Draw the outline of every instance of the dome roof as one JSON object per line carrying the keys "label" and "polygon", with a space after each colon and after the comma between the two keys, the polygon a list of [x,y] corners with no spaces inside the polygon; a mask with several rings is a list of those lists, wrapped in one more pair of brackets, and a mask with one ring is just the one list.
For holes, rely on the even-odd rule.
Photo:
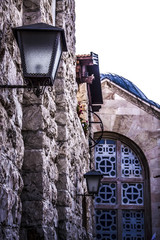
{"label": "dome roof", "polygon": [[139,88],[130,81],[126,79],[125,78],[115,74],[107,73],[109,74],[101,74],[101,81],[107,78],[108,79],[119,86],[133,94],[137,97],[150,104],[151,105],[152,105],[160,109],[160,105],[151,100],[149,100]]}

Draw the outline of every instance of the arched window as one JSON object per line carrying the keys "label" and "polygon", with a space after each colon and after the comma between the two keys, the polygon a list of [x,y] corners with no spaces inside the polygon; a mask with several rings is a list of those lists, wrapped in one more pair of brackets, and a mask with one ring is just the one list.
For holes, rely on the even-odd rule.
{"label": "arched window", "polygon": [[141,150],[129,139],[114,133],[106,133],[100,143],[95,146],[95,168],[100,171],[103,175],[102,183],[98,195],[95,199],[96,232],[96,240],[147,240],[151,238],[151,225],[149,201],[148,167],[144,165],[145,158]]}

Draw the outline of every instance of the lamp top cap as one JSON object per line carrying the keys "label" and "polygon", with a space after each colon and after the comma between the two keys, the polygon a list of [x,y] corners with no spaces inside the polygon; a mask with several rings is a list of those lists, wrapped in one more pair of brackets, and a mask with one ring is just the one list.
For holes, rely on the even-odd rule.
{"label": "lamp top cap", "polygon": [[13,28],[13,29],[18,30],[52,30],[63,31],[63,29],[58,27],[57,27],[44,23],[40,22],[42,23],[31,24],[29,25],[25,25],[18,27]]}
{"label": "lamp top cap", "polygon": [[18,37],[17,36],[17,31],[50,31],[61,32],[61,35],[63,43],[63,51],[67,51],[66,41],[64,31],[64,29],[57,27],[44,23],[37,23],[35,24],[25,25],[18,27],[12,28],[13,33],[17,41]]}
{"label": "lamp top cap", "polygon": [[93,169],[93,170],[90,171],[85,174],[84,175],[85,179],[87,176],[98,176],[103,177],[103,173],[102,175],[100,171],[97,171]]}

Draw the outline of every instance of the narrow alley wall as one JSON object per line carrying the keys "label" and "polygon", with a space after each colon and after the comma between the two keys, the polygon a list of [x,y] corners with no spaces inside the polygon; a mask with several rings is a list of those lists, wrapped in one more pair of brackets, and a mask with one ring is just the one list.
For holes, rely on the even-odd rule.
{"label": "narrow alley wall", "polygon": [[[1,133],[1,156],[0,169],[1,173],[0,192],[0,238],[3,239],[72,239],[92,239],[92,214],[90,210],[85,214],[82,204],[82,197],[77,195],[77,193],[84,193],[86,186],[82,175],[89,170],[89,163],[90,159],[88,145],[88,140],[83,131],[77,112],[77,93],[75,47],[75,4],[74,0],[56,0],[56,12],[54,15],[55,1],[30,1],[24,0],[23,2],[19,0],[15,2],[10,1],[3,1],[0,12],[1,20],[1,40],[0,57],[1,83],[4,84],[9,80],[11,84],[22,84],[22,71],[20,65],[19,49],[13,36],[11,28],[17,26],[42,22],[49,24],[54,23],[65,30],[68,53],[63,53],[56,79],[51,93],[46,90],[44,95],[39,98],[26,90],[4,90],[0,89]],[[91,210],[91,202],[87,199],[87,208]],[[88,218],[87,225],[83,223],[87,221],[83,218]]]}
{"label": "narrow alley wall", "polygon": [[[0,239],[18,239],[21,217],[22,206],[20,199],[20,195],[23,187],[23,183],[21,175],[21,171],[23,160],[24,146],[21,132],[22,126],[22,112],[23,90],[16,90],[0,89]],[[19,51],[13,36],[11,27],[22,25],[22,1],[15,1],[17,2],[9,1],[2,1],[0,4],[0,84],[4,84],[8,83],[11,84],[22,83],[21,64],[19,55]]]}

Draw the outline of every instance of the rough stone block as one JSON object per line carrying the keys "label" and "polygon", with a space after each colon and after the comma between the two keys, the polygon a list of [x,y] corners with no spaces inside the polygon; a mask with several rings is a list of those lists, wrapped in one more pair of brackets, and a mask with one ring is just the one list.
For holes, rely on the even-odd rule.
{"label": "rough stone block", "polygon": [[19,240],[19,228],[15,227],[7,226],[8,227],[4,226],[0,226],[0,239],[3,240],[3,239],[6,240],[10,240],[14,239],[15,240]]}
{"label": "rough stone block", "polygon": [[69,164],[66,158],[67,157],[59,157],[57,162],[57,166],[59,171],[59,173],[66,172],[64,173],[69,174]]}
{"label": "rough stone block", "polygon": [[68,129],[66,129],[66,128],[62,126],[58,126],[58,134],[57,141],[67,141],[68,137]]}
{"label": "rough stone block", "polygon": [[43,174],[46,179],[46,176],[49,180],[49,181],[53,182],[58,179],[58,176],[59,172],[58,174],[57,164],[52,161],[50,161],[47,159],[45,159],[43,165]]}
{"label": "rough stone block", "polygon": [[57,202],[58,206],[60,206],[71,207],[72,203],[72,199],[68,191],[66,190],[58,190],[57,197]]}
{"label": "rough stone block", "polygon": [[53,205],[55,205],[57,201],[57,190],[54,182],[49,179],[48,176],[43,176],[43,198],[50,201],[50,203],[51,201]]}
{"label": "rough stone block", "polygon": [[43,226],[44,235],[44,239],[51,240],[58,240],[57,231],[57,229],[56,228],[52,226],[48,227],[47,226]]}
{"label": "rough stone block", "polygon": [[40,225],[42,225],[43,219],[43,202],[41,201],[24,201],[22,205],[22,227],[26,226],[29,227]]}
{"label": "rough stone block", "polygon": [[41,18],[40,3],[42,1],[32,1],[32,0],[30,1],[24,0],[24,10],[23,21],[25,24],[25,25],[41,22]]}
{"label": "rough stone block", "polygon": [[58,225],[58,215],[57,210],[53,205],[52,203],[48,201],[44,201],[43,204],[43,225],[48,226],[57,227]]}
{"label": "rough stone block", "polygon": [[23,135],[25,147],[26,150],[41,149],[43,148],[43,140],[44,132],[40,131],[35,132],[29,131],[23,131]]}
{"label": "rough stone block", "polygon": [[66,221],[69,219],[70,219],[70,216],[71,218],[72,213],[71,209],[68,207],[58,206],[57,210],[58,208],[58,220],[61,221],[67,220]]}
{"label": "rough stone block", "polygon": [[43,98],[42,96],[38,97],[34,94],[35,93],[30,92],[26,89],[25,91],[24,89],[23,100],[23,105],[26,106],[32,105],[36,104],[34,105],[38,104],[36,105],[41,105],[42,103],[42,98]]}
{"label": "rough stone block", "polygon": [[67,113],[65,112],[58,112],[56,115],[55,119],[58,124],[58,125],[62,125],[62,126],[66,125],[67,121]]}
{"label": "rough stone block", "polygon": [[23,107],[23,130],[31,130],[36,131],[40,129],[42,130],[43,128],[42,113],[42,109],[40,105],[36,106],[38,105],[31,105],[29,106]]}
{"label": "rough stone block", "polygon": [[61,190],[69,190],[70,188],[70,179],[68,175],[63,172],[61,173],[59,173],[59,177],[56,185],[58,190],[60,189]]}
{"label": "rough stone block", "polygon": [[4,186],[0,186],[0,223],[4,223],[4,225],[12,226],[13,224],[17,226],[20,224],[21,218],[21,204],[19,196],[13,191],[12,190],[7,188]]}
{"label": "rough stone block", "polygon": [[22,169],[26,171],[33,172],[40,172],[42,171],[43,163],[44,154],[42,150],[25,150],[24,156],[24,160]]}
{"label": "rough stone block", "polygon": [[46,133],[47,137],[49,137],[51,139],[56,139],[58,136],[58,129],[57,125],[55,121],[50,121],[47,125],[44,120],[45,130],[46,128]]}
{"label": "rough stone block", "polygon": [[[65,87],[65,83],[64,79],[58,78],[56,78],[54,85],[57,96],[63,94],[64,94]],[[61,63],[60,63],[61,65],[63,64]]]}
{"label": "rough stone block", "polygon": [[21,192],[21,190],[23,186],[23,182],[20,174],[18,170],[15,166],[12,161],[11,161],[6,158],[1,158],[0,169],[0,184],[2,184],[6,186],[8,188],[12,189],[12,190],[17,192]]}
{"label": "rough stone block", "polygon": [[43,194],[42,177],[42,173],[40,172],[35,173],[31,173],[23,172],[23,175],[24,187],[21,195],[22,201],[38,201],[42,200]]}

